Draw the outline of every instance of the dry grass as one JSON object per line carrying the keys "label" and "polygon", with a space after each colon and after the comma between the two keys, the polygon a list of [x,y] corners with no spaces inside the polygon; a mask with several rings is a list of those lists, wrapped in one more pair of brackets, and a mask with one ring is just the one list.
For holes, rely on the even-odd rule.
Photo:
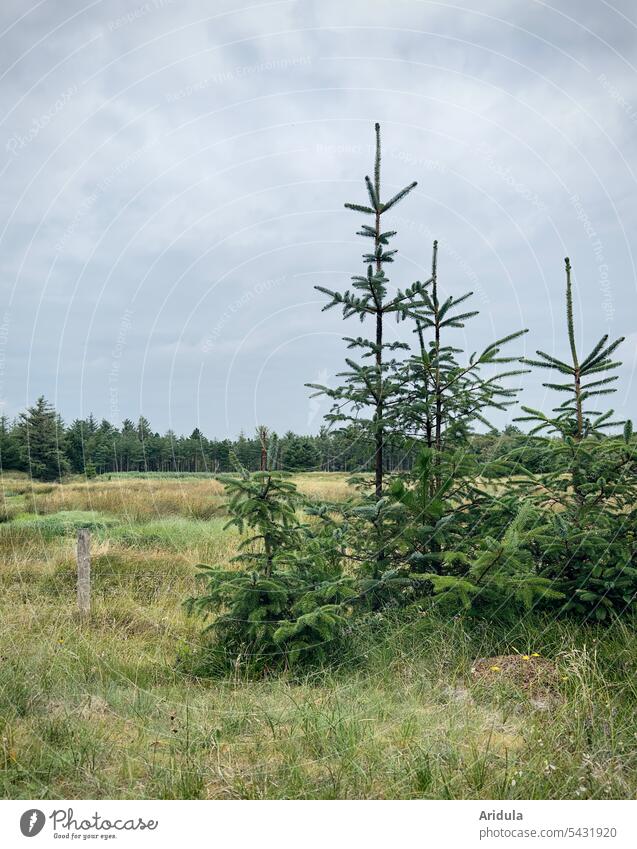
{"label": "dry grass", "polygon": [[566,677],[561,675],[557,665],[534,652],[530,654],[510,654],[477,659],[472,665],[471,672],[473,679],[488,689],[496,686],[526,693],[535,707],[546,710],[553,709],[562,700],[563,692],[562,679]]}
{"label": "dry grass", "polygon": [[34,500],[34,512],[48,514],[72,510],[95,511],[120,517],[126,521],[135,522],[171,515],[179,515],[208,520],[219,513],[223,502],[223,486],[219,481],[212,479],[199,479],[192,481],[181,479],[170,480],[162,479],[155,481],[150,478],[139,478],[128,480],[124,478],[115,478],[111,480],[83,481],[58,485],[50,492],[42,495],[36,494]]}
{"label": "dry grass", "polygon": [[[119,517],[126,521],[136,522],[169,516],[183,516],[200,519],[209,519],[223,514],[224,491],[222,482],[213,478],[153,478],[151,474],[141,477],[113,476],[110,480],[102,477],[95,480],[75,479],[68,483],[29,486],[27,482],[7,478],[4,483],[9,492],[15,492],[27,499],[27,509],[37,514],[51,514],[63,511],[93,511]],[[317,473],[292,476],[301,493],[309,497],[330,500],[343,500],[351,491],[347,484],[348,475]],[[7,507],[12,499],[7,498]]]}
{"label": "dry grass", "polygon": [[350,477],[348,473],[330,473],[317,472],[294,475],[292,478],[301,493],[308,497],[336,502],[344,500],[354,494],[354,490],[347,483]]}

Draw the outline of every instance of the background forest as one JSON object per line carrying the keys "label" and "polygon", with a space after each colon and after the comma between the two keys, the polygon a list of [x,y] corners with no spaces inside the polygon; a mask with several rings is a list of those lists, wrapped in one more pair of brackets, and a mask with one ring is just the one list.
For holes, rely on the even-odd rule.
{"label": "background forest", "polygon": [[[235,470],[232,461],[233,455],[249,470],[259,470],[261,461],[261,443],[258,433],[252,436],[240,435],[236,440],[207,438],[197,427],[189,436],[180,436],[170,431],[162,435],[153,431],[151,424],[143,417],[136,422],[125,420],[120,429],[104,419],[100,423],[92,417],[74,421],[67,427],[45,398],[41,398],[14,422],[0,417],[0,457],[2,469],[28,472],[36,479],[55,480],[67,473],[88,475],[118,472],[222,473]],[[373,443],[353,428],[333,433],[324,428],[318,435],[298,435],[288,432],[278,439],[277,467],[289,471],[362,471],[371,469],[374,461]],[[509,453],[514,444],[522,445],[523,435],[516,425],[508,425],[502,432],[494,431],[471,435],[470,444],[477,457],[489,459]],[[418,451],[419,441],[393,434],[386,442],[385,461],[388,471],[406,471],[411,468]],[[527,446],[526,455],[529,463],[540,462],[540,456],[533,457],[533,446]]]}

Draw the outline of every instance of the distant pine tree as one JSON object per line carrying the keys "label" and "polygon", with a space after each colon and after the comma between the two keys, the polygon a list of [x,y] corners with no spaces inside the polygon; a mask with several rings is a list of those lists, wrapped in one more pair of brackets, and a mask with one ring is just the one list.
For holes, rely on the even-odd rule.
{"label": "distant pine tree", "polygon": [[20,465],[20,451],[15,431],[9,425],[6,416],[0,416],[0,471],[11,469],[17,469]]}
{"label": "distant pine tree", "polygon": [[317,470],[320,462],[320,456],[318,450],[310,439],[299,437],[294,437],[286,442],[282,454],[282,465],[285,470],[290,472],[299,471],[312,471]]}
{"label": "distant pine tree", "polygon": [[41,396],[33,407],[20,415],[19,430],[21,437],[21,449],[23,463],[33,478],[47,481],[60,479],[70,470],[64,447],[64,432],[62,424],[54,408]]}

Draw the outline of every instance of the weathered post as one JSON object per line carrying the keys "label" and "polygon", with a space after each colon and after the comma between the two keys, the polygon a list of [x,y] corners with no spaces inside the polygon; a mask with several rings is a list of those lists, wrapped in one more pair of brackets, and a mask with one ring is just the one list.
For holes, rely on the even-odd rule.
{"label": "weathered post", "polygon": [[88,619],[90,612],[90,533],[88,529],[81,529],[78,531],[77,550],[77,600],[79,612],[82,619]]}

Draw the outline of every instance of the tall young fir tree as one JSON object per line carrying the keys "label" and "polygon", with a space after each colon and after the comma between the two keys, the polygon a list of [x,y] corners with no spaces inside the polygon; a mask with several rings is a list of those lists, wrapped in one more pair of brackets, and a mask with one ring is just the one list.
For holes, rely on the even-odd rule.
{"label": "tall young fir tree", "polygon": [[[367,275],[353,277],[355,292],[340,293],[317,287],[331,298],[325,309],[342,304],[345,319],[356,314],[362,322],[369,316],[375,320],[376,338],[348,338],[349,347],[364,350],[363,357],[375,359],[371,367],[346,359],[349,370],[338,376],[345,379],[338,388],[314,387],[336,401],[328,420],[353,424],[373,439],[375,452],[375,505],[362,503],[344,511],[353,540],[349,548],[351,557],[375,566],[367,577],[373,582],[383,582],[397,562],[405,562],[405,542],[417,543],[420,554],[441,558],[445,546],[442,537],[451,530],[447,512],[468,513],[467,503],[477,508],[475,492],[469,501],[467,495],[475,469],[468,443],[472,427],[478,422],[486,423],[485,415],[489,409],[504,409],[515,400],[517,389],[507,388],[505,380],[524,371],[518,367],[485,378],[482,367],[518,362],[520,358],[503,356],[501,348],[527,331],[515,332],[487,346],[480,354],[472,354],[464,365],[457,362],[460,351],[445,339],[448,329],[460,328],[477,313],[463,306],[472,293],[459,297],[441,296],[438,275],[438,244],[434,243],[430,278],[389,296],[384,264],[392,261],[395,251],[386,249],[395,231],[383,231],[380,216],[412,190],[412,183],[387,202],[382,202],[380,180],[380,138],[378,124],[374,180],[365,177],[370,205],[346,204],[349,208],[374,217],[374,226],[364,224],[359,234],[374,240],[374,252],[363,257],[368,264]],[[419,492],[423,492],[423,476],[427,476],[428,503],[423,514],[405,515],[417,502],[406,493],[410,485],[396,482],[388,493],[383,488],[385,446],[394,433],[424,442],[433,455],[415,464]],[[411,349],[405,342],[385,342],[385,318],[392,312],[398,320],[414,322],[418,352],[399,362],[395,352]],[[362,532],[363,523],[372,523],[372,534]],[[373,409],[372,420],[363,418],[365,409]],[[404,509],[396,509],[398,501]]]}
{"label": "tall young fir tree", "polygon": [[[371,224],[363,224],[357,234],[372,241],[372,249],[363,255],[367,273],[352,277],[352,291],[337,292],[322,286],[314,287],[330,298],[324,310],[338,306],[342,307],[344,319],[357,316],[362,323],[371,318],[374,333],[369,337],[345,337],[349,348],[361,352],[362,363],[346,357],[348,370],[338,375],[344,380],[337,389],[315,384],[307,384],[335,401],[332,411],[326,418],[333,423],[348,423],[362,431],[362,435],[371,437],[374,448],[374,492],[377,502],[383,497],[384,463],[384,450],[386,435],[395,418],[400,382],[395,352],[409,346],[400,342],[388,342],[386,336],[386,319],[393,315],[398,319],[415,314],[424,303],[422,296],[426,284],[417,283],[403,291],[398,289],[391,295],[385,267],[394,261],[395,249],[387,249],[396,231],[383,229],[383,216],[408,195],[418,185],[414,181],[386,200],[383,200],[381,181],[381,147],[380,126],[375,124],[375,151],[373,179],[366,175],[365,180],[369,203],[346,203],[345,207],[370,218]],[[371,419],[365,416],[371,410]]]}

